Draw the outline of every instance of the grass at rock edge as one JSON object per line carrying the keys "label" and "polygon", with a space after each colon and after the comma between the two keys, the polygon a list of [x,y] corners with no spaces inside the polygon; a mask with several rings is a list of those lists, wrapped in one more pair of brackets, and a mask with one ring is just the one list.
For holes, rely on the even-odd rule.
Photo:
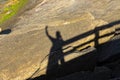
{"label": "grass at rock edge", "polygon": [[4,4],[0,4],[0,26],[6,21],[13,17],[16,13],[17,15],[17,13],[19,10],[20,9],[29,1],[27,0],[10,0],[6,1]]}

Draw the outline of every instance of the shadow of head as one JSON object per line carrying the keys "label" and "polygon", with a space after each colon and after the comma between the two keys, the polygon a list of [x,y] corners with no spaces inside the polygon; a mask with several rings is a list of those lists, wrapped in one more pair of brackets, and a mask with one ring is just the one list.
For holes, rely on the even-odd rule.
{"label": "shadow of head", "polygon": [[60,31],[57,31],[56,34],[56,38],[59,40],[63,39],[62,38]]}
{"label": "shadow of head", "polygon": [[8,34],[11,33],[11,29],[7,29],[2,31],[1,30],[0,35],[4,34]]}

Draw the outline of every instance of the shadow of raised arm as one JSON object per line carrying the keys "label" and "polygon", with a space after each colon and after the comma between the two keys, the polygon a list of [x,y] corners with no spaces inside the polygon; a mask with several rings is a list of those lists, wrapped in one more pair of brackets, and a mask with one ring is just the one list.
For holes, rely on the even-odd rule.
{"label": "shadow of raised arm", "polygon": [[48,26],[45,27],[45,32],[48,38],[49,38],[52,42],[54,38],[49,35],[48,30]]}

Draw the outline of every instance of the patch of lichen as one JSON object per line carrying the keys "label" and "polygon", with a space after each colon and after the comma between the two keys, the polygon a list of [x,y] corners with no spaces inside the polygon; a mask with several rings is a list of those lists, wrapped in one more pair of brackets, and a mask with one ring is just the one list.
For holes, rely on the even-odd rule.
{"label": "patch of lichen", "polygon": [[26,4],[28,0],[8,0],[6,3],[2,4],[2,9],[0,13],[0,25],[4,24],[3,23],[11,18],[16,14],[17,14],[17,13],[19,10],[21,8]]}

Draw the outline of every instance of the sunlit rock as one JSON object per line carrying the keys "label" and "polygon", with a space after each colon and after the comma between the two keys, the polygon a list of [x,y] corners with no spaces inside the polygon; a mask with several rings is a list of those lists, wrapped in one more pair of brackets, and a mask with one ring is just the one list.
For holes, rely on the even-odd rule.
{"label": "sunlit rock", "polygon": [[[31,0],[25,8],[25,10],[18,15],[13,18],[12,22],[8,21],[5,25],[5,26],[10,28],[11,32],[5,35],[3,34],[0,35],[0,80],[26,80],[24,79],[40,76],[44,73],[48,66],[47,61],[48,60],[49,62],[49,60],[48,56],[46,59],[46,57],[50,52],[53,47],[59,47],[54,44],[54,41],[50,41],[50,37],[55,40],[58,39],[57,32],[59,32],[59,36],[62,40],[63,44],[61,47],[63,54],[66,55],[74,52],[70,52],[75,50],[80,51],[84,50],[89,47],[97,47],[97,46],[107,42],[111,37],[113,37],[116,30],[119,30],[120,8],[120,0],[67,0]],[[46,63],[42,66],[41,63],[45,59]],[[41,71],[41,67],[44,67],[44,72],[39,72]],[[10,12],[6,13],[9,14]],[[47,31],[46,29],[47,26]]]}

